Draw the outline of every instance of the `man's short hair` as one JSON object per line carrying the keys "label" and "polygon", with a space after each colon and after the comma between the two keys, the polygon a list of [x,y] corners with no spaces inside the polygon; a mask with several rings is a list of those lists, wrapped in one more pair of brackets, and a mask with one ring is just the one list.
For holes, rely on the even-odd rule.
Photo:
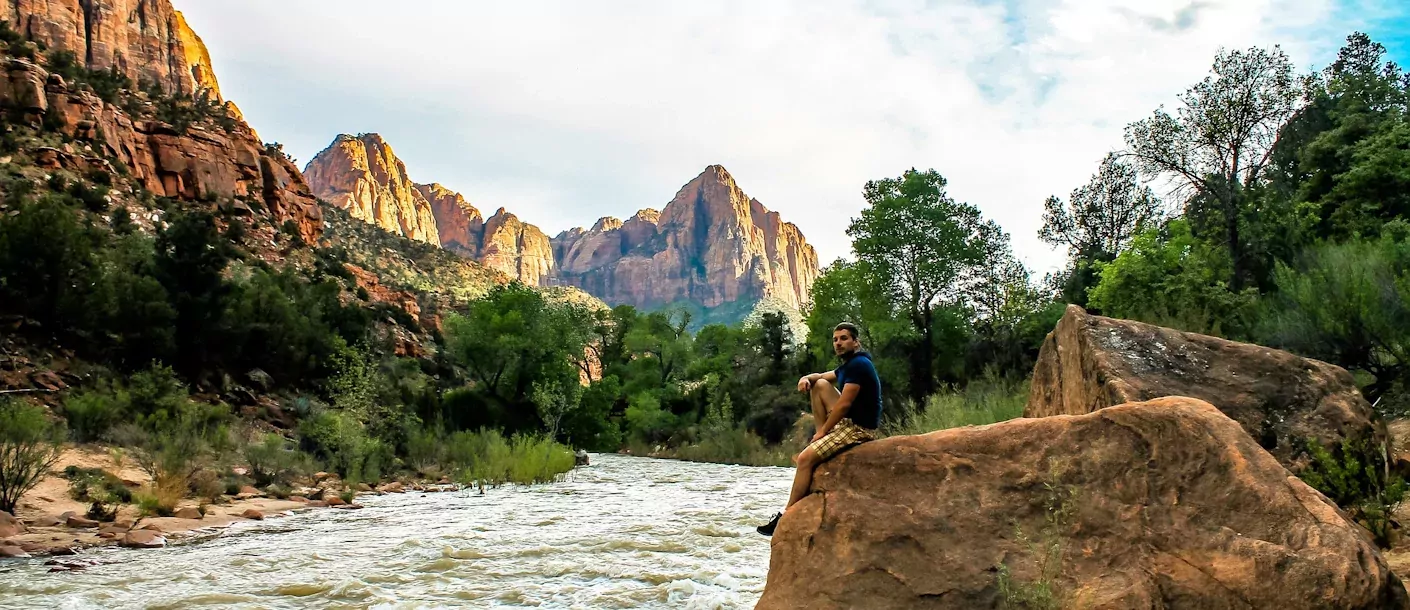
{"label": "man's short hair", "polygon": [[838,331],[847,331],[849,334],[851,339],[856,340],[859,338],[859,329],[857,325],[849,322],[841,322],[834,329],[834,333]]}

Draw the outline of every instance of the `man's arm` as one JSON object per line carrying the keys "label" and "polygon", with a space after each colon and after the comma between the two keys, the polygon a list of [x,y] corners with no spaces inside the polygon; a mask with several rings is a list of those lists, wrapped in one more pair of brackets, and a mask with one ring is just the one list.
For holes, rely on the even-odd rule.
{"label": "man's arm", "polygon": [[821,438],[831,431],[846,415],[859,393],[861,388],[859,384],[853,383],[847,383],[842,390],[840,397],[829,413],[827,421],[819,428],[813,439],[815,441]]}
{"label": "man's arm", "polygon": [[828,371],[826,372],[809,374],[800,378],[798,385],[798,391],[802,392],[806,392],[810,391],[812,383],[819,380],[825,380],[832,382],[836,382],[836,375],[835,371]]}

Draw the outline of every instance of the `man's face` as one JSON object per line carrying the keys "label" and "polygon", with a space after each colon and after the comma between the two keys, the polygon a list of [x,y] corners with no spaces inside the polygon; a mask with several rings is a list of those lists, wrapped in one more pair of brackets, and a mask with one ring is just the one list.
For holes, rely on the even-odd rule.
{"label": "man's face", "polygon": [[850,332],[846,330],[838,330],[834,332],[832,340],[835,353],[839,356],[855,352],[859,349],[860,345],[856,338],[852,336]]}

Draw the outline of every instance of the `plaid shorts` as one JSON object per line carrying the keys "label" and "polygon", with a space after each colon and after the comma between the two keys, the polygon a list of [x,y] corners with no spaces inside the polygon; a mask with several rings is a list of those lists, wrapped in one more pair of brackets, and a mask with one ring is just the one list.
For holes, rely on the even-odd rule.
{"label": "plaid shorts", "polygon": [[855,424],[848,418],[842,418],[826,436],[808,445],[819,457],[822,462],[830,459],[849,447],[876,439],[874,431],[863,428]]}

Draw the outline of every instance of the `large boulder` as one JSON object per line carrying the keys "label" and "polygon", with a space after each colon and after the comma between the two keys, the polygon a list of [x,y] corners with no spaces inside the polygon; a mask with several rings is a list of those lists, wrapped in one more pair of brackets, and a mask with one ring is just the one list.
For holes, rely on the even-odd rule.
{"label": "large boulder", "polygon": [[1259,444],[1296,472],[1309,438],[1332,448],[1347,437],[1372,439],[1378,447],[1386,435],[1349,373],[1339,367],[1279,350],[1130,321],[1091,315],[1078,306],[1071,306],[1042,346],[1024,413],[1025,417],[1087,413],[1111,406],[1169,396],[1188,396],[1208,401],[1241,425]]}
{"label": "large boulder", "polygon": [[1061,543],[1061,558],[1048,564],[1051,580],[1066,597],[1061,607],[1147,610],[1277,608],[1410,609],[1410,598],[1368,537],[1327,499],[1291,474],[1234,422],[1205,401],[1171,396],[1144,403],[1115,406],[1082,416],[1057,416],[889,438],[861,445],[818,467],[811,494],[785,514],[774,537],[767,585],[758,609],[897,608],[973,609],[1002,607],[1001,574],[1007,570],[1010,588],[1021,590],[1041,581],[1040,561],[1049,543]]}

